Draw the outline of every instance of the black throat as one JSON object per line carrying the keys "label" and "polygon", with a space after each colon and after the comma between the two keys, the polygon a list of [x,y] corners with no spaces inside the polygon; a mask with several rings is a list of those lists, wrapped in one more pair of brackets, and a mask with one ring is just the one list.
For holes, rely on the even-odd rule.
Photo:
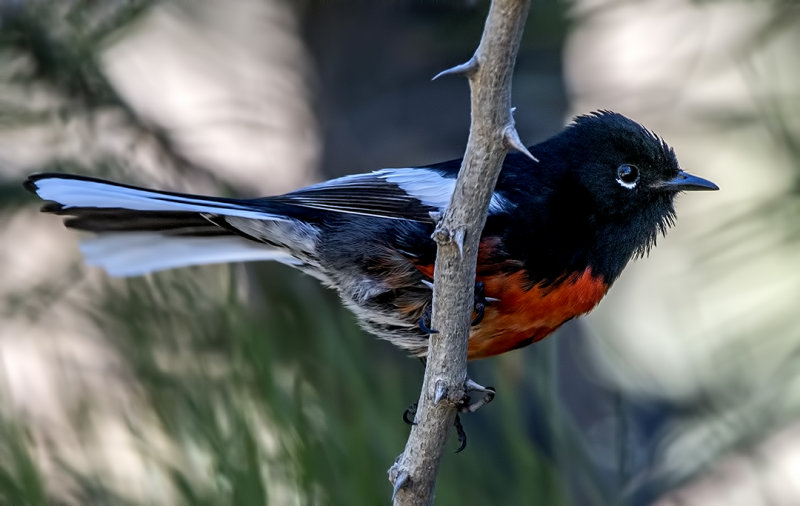
{"label": "black throat", "polygon": [[488,217],[485,234],[501,236],[504,252],[508,258],[521,260],[532,284],[548,285],[589,268],[594,276],[601,276],[608,285],[615,281],[632,258],[645,255],[655,244],[656,238],[672,223],[674,211],[669,197],[633,214],[613,216],[600,213],[590,192],[583,187],[567,182],[564,186],[552,188],[545,192],[526,198],[510,213]]}

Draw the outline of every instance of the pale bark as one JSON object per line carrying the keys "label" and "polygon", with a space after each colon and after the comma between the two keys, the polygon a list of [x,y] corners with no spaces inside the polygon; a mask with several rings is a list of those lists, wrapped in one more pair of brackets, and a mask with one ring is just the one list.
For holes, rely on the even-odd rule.
{"label": "pale bark", "polygon": [[[415,420],[404,451],[389,471],[390,479],[395,486],[394,505],[427,505],[432,503],[435,483],[448,432],[453,425],[457,405],[463,398],[467,367],[467,344],[474,301],[473,294],[479,240],[493,190],[505,156],[510,147],[525,150],[515,130],[511,110],[511,85],[513,69],[529,6],[529,0],[494,0],[491,5],[480,44],[471,60],[439,75],[462,73],[468,76],[471,92],[471,125],[466,151],[451,203],[438,224],[434,236],[438,246],[435,268],[432,325],[440,333],[431,335],[426,368]],[[439,403],[433,402],[436,389],[446,393]]]}

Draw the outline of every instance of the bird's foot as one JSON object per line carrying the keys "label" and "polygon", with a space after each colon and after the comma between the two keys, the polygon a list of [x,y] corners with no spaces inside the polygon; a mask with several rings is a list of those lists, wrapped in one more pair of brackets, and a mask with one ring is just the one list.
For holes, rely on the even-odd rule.
{"label": "bird's foot", "polygon": [[[467,440],[467,436],[460,418],[460,413],[471,413],[476,411],[493,400],[496,394],[496,390],[491,387],[485,387],[467,377],[464,384],[464,390],[465,394],[461,401],[457,404],[457,412],[453,423],[458,437],[459,445],[455,453],[459,453],[466,448]],[[415,402],[406,409],[402,417],[404,422],[410,425],[416,425],[415,417],[418,405]],[[470,393],[477,392],[483,394],[479,399],[473,402]]]}
{"label": "bird's foot", "polygon": [[491,303],[499,301],[499,299],[485,296],[485,284],[479,281],[475,283],[474,292],[474,308],[475,316],[470,324],[473,326],[479,325],[482,321],[485,315],[486,306]]}
{"label": "bird's foot", "polygon": [[430,305],[423,313],[418,323],[419,327],[424,333],[429,334],[435,334],[439,332],[439,331],[431,328],[432,310]]}
{"label": "bird's foot", "polygon": [[454,427],[456,431],[459,442],[459,446],[454,453],[459,453],[465,449],[467,444],[467,436],[465,431],[461,422],[459,413],[456,414],[454,421]]}
{"label": "bird's foot", "polygon": [[404,422],[409,425],[416,425],[414,418],[416,414],[418,403],[414,402],[405,410],[402,416]]}
{"label": "bird's foot", "polygon": [[[458,407],[459,412],[467,412],[471,413],[476,411],[493,400],[496,394],[496,390],[492,387],[484,387],[473,380],[467,377],[464,384],[465,396],[459,404]],[[481,397],[473,402],[471,397],[469,394],[472,392],[477,392],[483,394]]]}
{"label": "bird's foot", "polygon": [[[465,449],[467,444],[467,436],[460,419],[460,413],[472,413],[476,411],[493,400],[496,394],[496,390],[492,387],[484,387],[468,377],[464,384],[465,395],[457,407],[458,411],[454,420],[454,424],[459,442],[459,446],[455,453],[458,453]],[[479,399],[473,402],[469,393],[476,392],[483,394]]]}

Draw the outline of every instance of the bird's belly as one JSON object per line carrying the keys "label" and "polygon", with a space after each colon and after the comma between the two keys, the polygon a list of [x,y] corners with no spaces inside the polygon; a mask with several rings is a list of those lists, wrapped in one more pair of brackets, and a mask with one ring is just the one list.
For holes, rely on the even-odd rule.
{"label": "bird's belly", "polygon": [[485,358],[519,348],[543,339],[568,320],[589,311],[596,306],[608,290],[608,286],[601,276],[594,276],[589,268],[581,273],[574,274],[557,283],[544,287],[536,285],[525,291],[526,281],[523,271],[503,276],[493,276],[477,280],[485,283],[485,296],[500,299],[487,305],[482,323],[473,328],[469,338],[468,360]]}

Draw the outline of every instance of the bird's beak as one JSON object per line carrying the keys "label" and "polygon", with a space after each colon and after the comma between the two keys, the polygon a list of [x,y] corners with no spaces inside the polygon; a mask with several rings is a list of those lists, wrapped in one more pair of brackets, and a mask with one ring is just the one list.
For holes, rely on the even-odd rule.
{"label": "bird's beak", "polygon": [[716,190],[720,189],[717,185],[710,181],[690,174],[683,171],[679,171],[678,175],[672,179],[661,183],[657,185],[660,188],[678,192],[679,191],[703,191]]}

